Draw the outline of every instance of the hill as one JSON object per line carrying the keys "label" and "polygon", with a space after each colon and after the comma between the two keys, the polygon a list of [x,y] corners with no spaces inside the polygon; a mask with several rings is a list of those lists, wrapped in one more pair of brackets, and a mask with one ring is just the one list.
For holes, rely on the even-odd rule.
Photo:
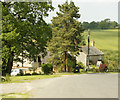
{"label": "hill", "polygon": [[[95,47],[96,47],[102,51],[104,52],[104,60],[105,64],[107,64],[109,68],[119,67],[118,66],[118,29],[110,29],[108,30],[91,30],[90,35],[90,40],[94,40],[95,42]],[[87,44],[87,36],[88,32],[86,31],[84,32],[86,41]]]}
{"label": "hill", "polygon": [[[105,50],[116,50],[114,51],[118,50],[118,29],[111,29],[113,30],[110,29],[108,30],[91,30],[90,35],[90,40],[94,40],[95,42],[95,46],[100,49]],[[87,42],[87,31],[84,32],[86,40]]]}

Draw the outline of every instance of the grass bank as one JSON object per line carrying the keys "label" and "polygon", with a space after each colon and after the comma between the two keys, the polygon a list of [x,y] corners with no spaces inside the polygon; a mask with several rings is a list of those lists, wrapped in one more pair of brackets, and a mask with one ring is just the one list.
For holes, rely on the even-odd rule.
{"label": "grass bank", "polygon": [[[51,75],[38,75],[24,76],[13,76],[9,77],[10,79],[10,81],[1,82],[4,84],[11,83],[18,83],[31,82],[33,80],[45,79],[49,78],[62,77],[70,75],[78,75],[83,74],[96,73],[94,72],[86,72],[74,73],[70,72],[67,72],[63,73],[58,73]],[[116,73],[118,72],[113,72]],[[109,71],[108,73],[110,73]],[[98,73],[98,72],[97,71],[97,73]]]}
{"label": "grass bank", "polygon": [[[91,30],[90,35],[90,40],[94,40],[95,41],[95,45],[98,49],[111,50],[113,51],[116,50],[114,51],[118,50],[118,29],[109,29],[105,30]],[[87,36],[88,32],[86,30],[84,33],[86,41],[87,44]]]}

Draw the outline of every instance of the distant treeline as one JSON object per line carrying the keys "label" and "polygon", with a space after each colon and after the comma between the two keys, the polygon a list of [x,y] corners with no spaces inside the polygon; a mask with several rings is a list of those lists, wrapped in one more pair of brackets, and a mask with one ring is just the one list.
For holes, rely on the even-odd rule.
{"label": "distant treeline", "polygon": [[118,23],[115,21],[110,21],[110,19],[107,19],[103,20],[99,21],[101,22],[97,22],[93,21],[89,23],[90,22],[83,22],[82,25],[84,29],[113,29],[118,28]]}

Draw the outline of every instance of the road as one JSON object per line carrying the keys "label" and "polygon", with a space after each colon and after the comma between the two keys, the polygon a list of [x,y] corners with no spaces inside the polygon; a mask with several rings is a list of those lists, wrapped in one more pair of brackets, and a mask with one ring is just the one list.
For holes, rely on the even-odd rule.
{"label": "road", "polygon": [[82,74],[78,75],[72,75],[64,77],[60,77],[54,78],[49,79],[35,80],[31,82],[32,87],[33,87],[31,91],[32,96],[30,97],[35,98],[118,98],[118,74]]}

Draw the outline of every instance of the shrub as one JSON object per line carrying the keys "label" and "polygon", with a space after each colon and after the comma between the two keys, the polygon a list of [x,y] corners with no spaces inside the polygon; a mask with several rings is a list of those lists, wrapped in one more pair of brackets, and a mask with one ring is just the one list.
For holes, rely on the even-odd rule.
{"label": "shrub", "polygon": [[43,64],[42,66],[42,70],[44,73],[45,74],[50,74],[53,70],[53,65],[51,64]]}
{"label": "shrub", "polygon": [[79,65],[80,69],[84,69],[84,66],[82,62],[78,62],[78,67]]}
{"label": "shrub", "polygon": [[61,67],[58,67],[57,70],[59,73],[62,72],[62,71]]}
{"label": "shrub", "polygon": [[108,66],[108,71],[111,72],[113,72],[114,67],[111,65]]}
{"label": "shrub", "polygon": [[119,72],[119,71],[118,67],[112,66],[114,65],[109,64],[108,69],[109,72]]}
{"label": "shrub", "polygon": [[101,64],[99,68],[99,71],[102,72],[106,72],[108,68],[107,68],[106,64]]}
{"label": "shrub", "polygon": [[85,70],[84,69],[80,69],[80,72],[85,72]]}
{"label": "shrub", "polygon": [[95,72],[99,72],[99,68],[94,65],[91,65],[90,67],[90,71]]}

